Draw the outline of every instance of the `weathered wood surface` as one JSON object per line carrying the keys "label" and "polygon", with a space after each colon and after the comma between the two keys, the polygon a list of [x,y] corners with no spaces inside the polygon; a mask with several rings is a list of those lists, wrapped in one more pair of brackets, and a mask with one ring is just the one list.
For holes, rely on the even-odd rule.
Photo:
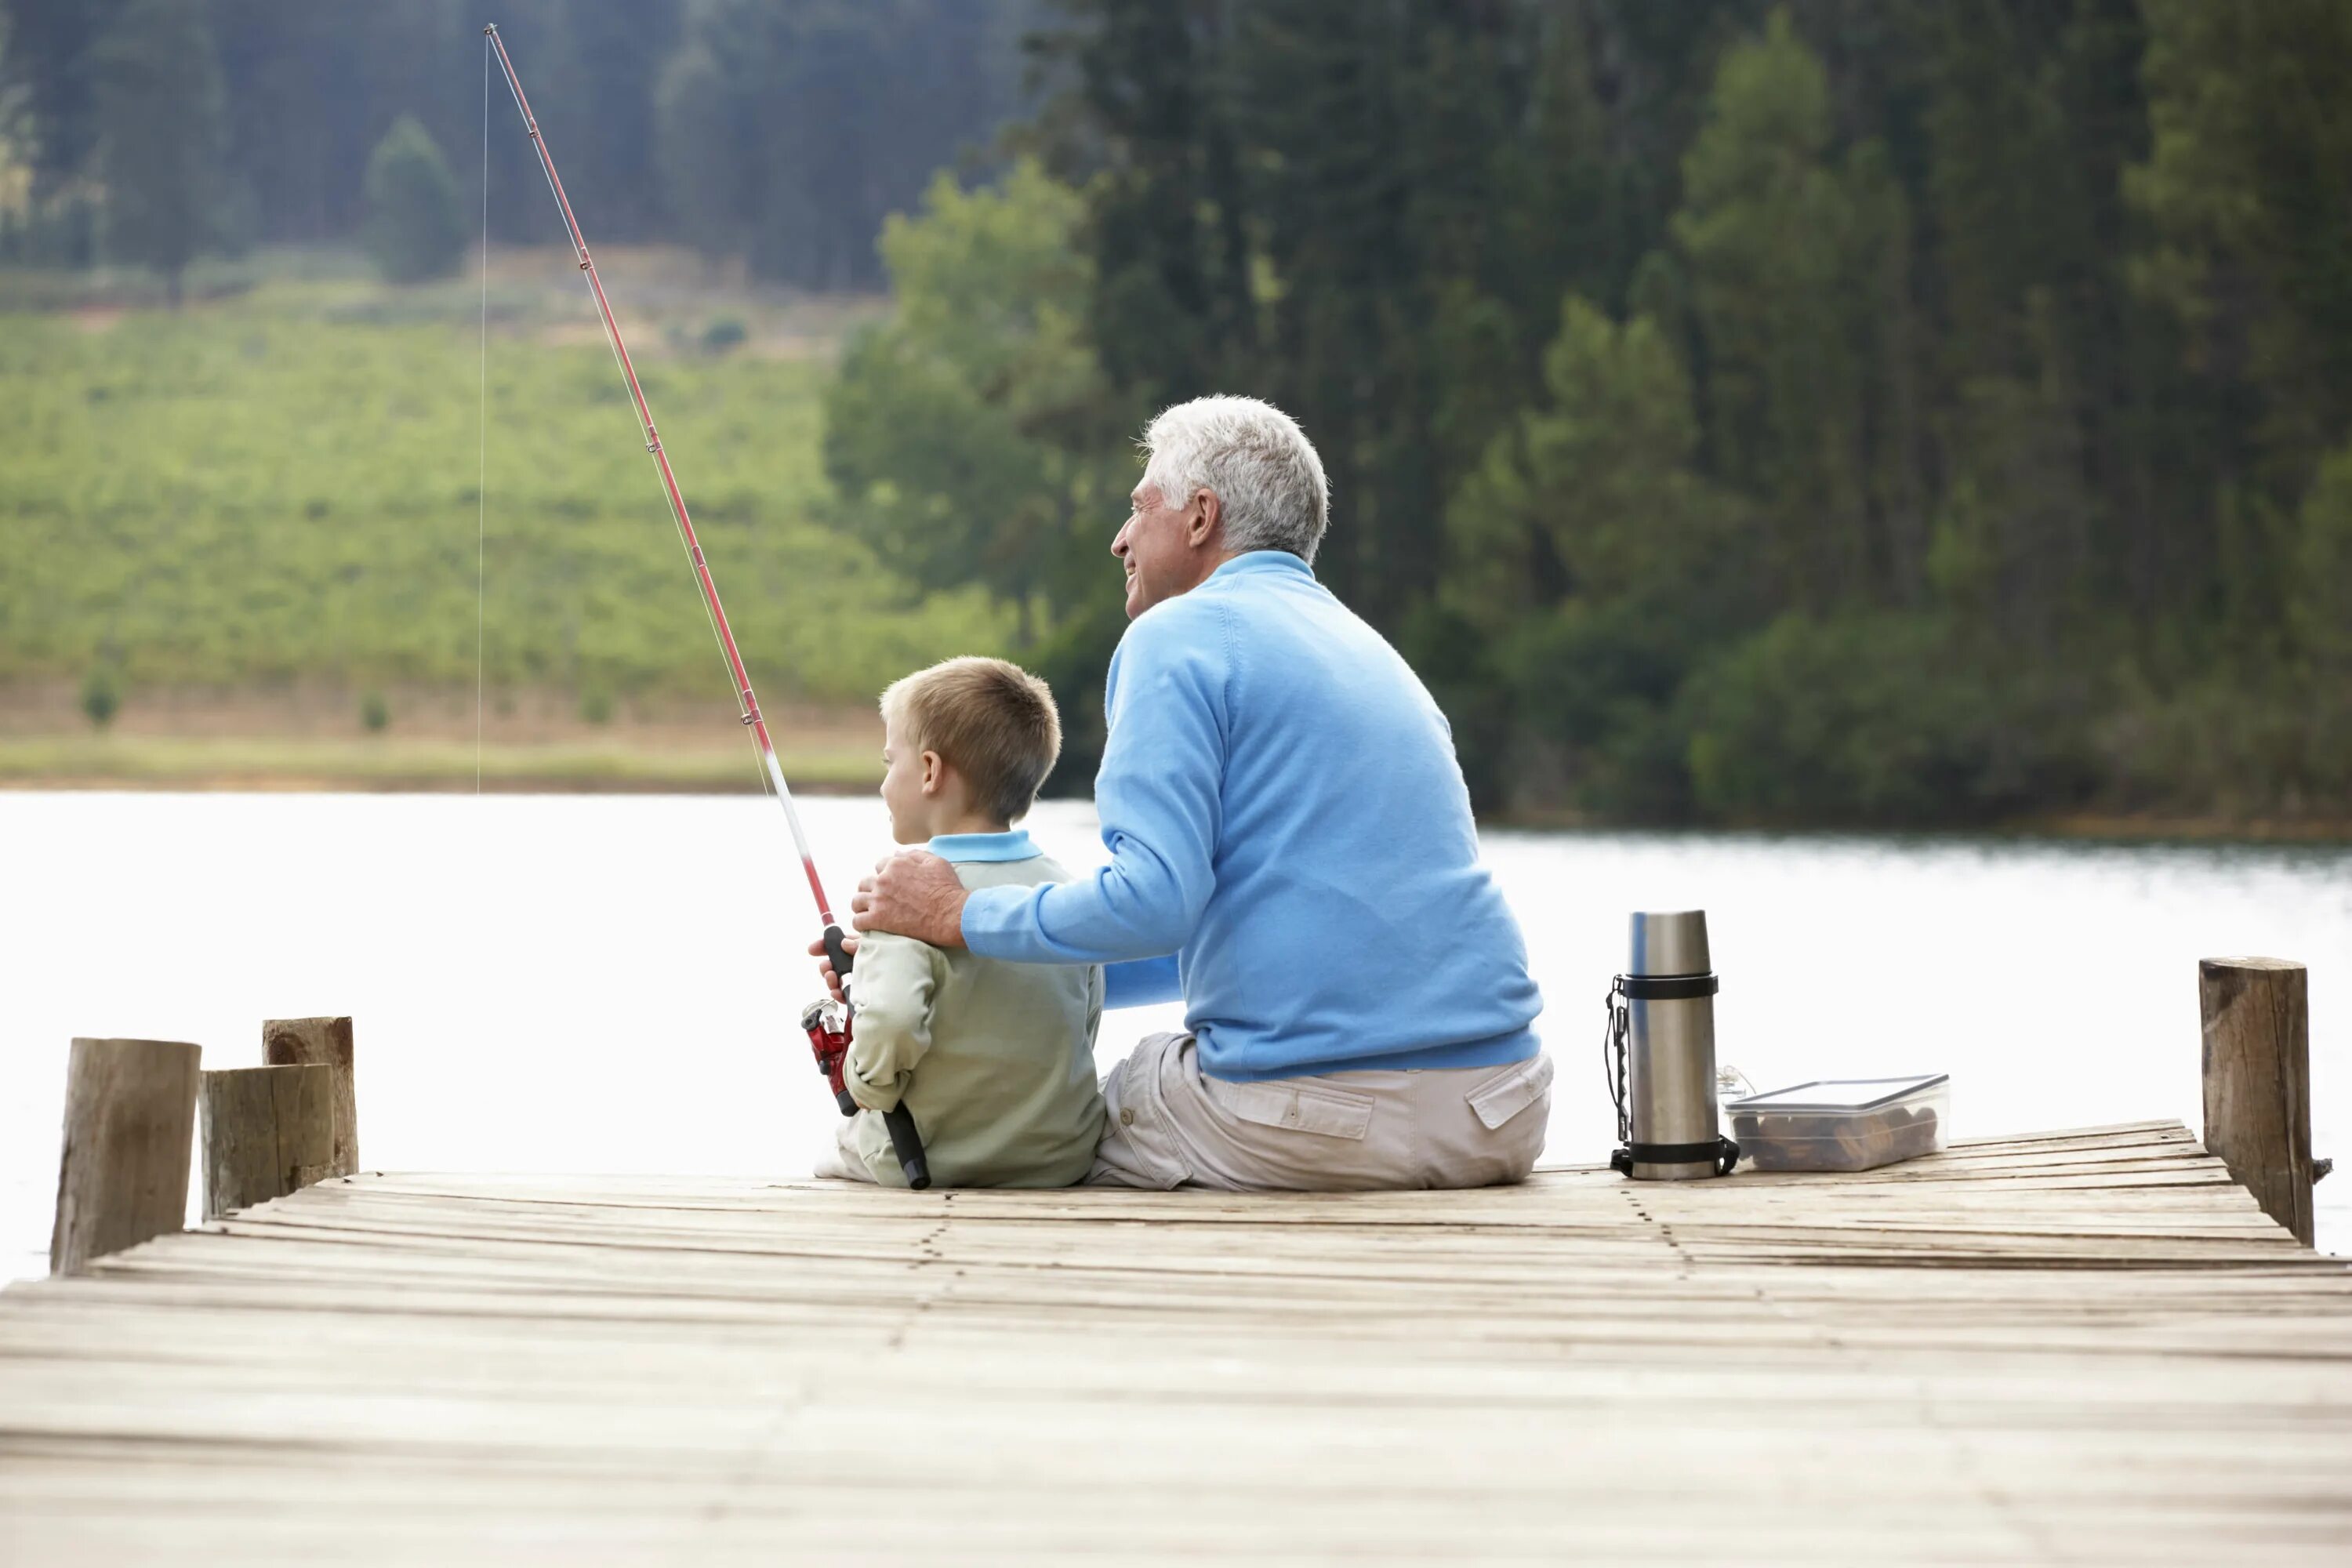
{"label": "weathered wood surface", "polygon": [[200,1056],[194,1043],[77,1037],[70,1045],[50,1259],[53,1273],[74,1273],[93,1259],[181,1228],[185,1218]]}
{"label": "weathered wood surface", "polygon": [[350,1175],[359,1171],[356,1112],[353,1025],[349,1016],[265,1020],[263,1026],[265,1064],[269,1066],[327,1065],[334,1070],[334,1174]]}
{"label": "weathered wood surface", "polygon": [[2265,1211],[2308,1246],[2315,1235],[2310,1105],[2307,976],[2304,964],[2284,960],[2248,957],[2202,960],[2199,965],[2202,1035],[2203,1135],[2207,1146]]}
{"label": "weathered wood surface", "polygon": [[334,1071],[329,1064],[320,1063],[205,1071],[199,1093],[205,1188],[203,1212],[208,1220],[293,1193],[339,1172],[335,1165]]}
{"label": "weathered wood surface", "polygon": [[335,1182],[103,1262],[92,1275],[0,1292],[0,1560],[45,1563],[1034,1563],[1057,1561],[1473,1562],[2338,1563],[2352,1554],[2352,1272],[2296,1245],[2174,1123],[1986,1142],[1863,1175],[1634,1185],[1601,1172],[1547,1172],[1525,1188],[1475,1193],[1246,1197],[1201,1194],[908,1192],[719,1179],[376,1176]]}

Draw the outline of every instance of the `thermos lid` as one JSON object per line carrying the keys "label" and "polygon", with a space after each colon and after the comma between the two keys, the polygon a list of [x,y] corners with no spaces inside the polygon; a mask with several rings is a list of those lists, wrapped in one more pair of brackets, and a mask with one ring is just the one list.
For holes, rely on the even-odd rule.
{"label": "thermos lid", "polygon": [[1631,916],[1631,962],[1627,973],[1639,976],[1703,975],[1712,969],[1704,910],[1657,912],[1636,912]]}

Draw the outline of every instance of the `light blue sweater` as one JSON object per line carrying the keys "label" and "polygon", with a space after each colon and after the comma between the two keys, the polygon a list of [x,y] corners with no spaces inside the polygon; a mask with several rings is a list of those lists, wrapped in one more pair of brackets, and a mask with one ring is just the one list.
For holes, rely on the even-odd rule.
{"label": "light blue sweater", "polygon": [[1154,606],[1129,626],[1109,667],[1108,739],[1095,794],[1110,865],[1068,884],[973,890],[961,916],[965,942],[982,956],[1024,963],[1108,963],[1112,1006],[1182,996],[1205,1073],[1241,1081],[1353,1069],[1490,1066],[1525,1059],[1539,1049],[1529,1026],[1541,1005],[1517,925],[1480,860],[1470,805],[1444,716],[1401,656],[1328,591],[1297,556],[1270,550],[1234,557],[1195,590]]}

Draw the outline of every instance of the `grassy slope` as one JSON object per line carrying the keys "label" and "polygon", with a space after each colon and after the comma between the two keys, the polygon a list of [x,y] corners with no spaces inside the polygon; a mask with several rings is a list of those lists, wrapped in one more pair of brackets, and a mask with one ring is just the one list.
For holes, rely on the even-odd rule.
{"label": "grassy slope", "polygon": [[[90,735],[0,737],[0,787],[162,787],[465,789],[476,782],[477,751],[471,742],[399,736],[349,738],[248,736],[212,737]],[[765,785],[749,745],[656,747],[622,729],[600,740],[488,745],[479,755],[481,783],[489,790],[760,792]],[[788,733],[776,737],[794,792],[822,793],[870,787],[882,773],[876,744],[803,743]],[[730,726],[713,730],[719,740],[728,740]]]}
{"label": "grassy slope", "polygon": [[[475,657],[479,351],[473,283],[399,293],[360,280],[284,279],[182,313],[0,315],[0,683],[67,679],[109,666],[135,691],[291,681],[473,689]],[[617,374],[568,273],[535,258],[495,285],[488,376],[486,655],[491,688],[724,699],[724,671]],[[671,284],[648,261],[643,295],[684,302],[630,322],[644,382],[753,674],[767,698],[864,702],[894,674],[949,653],[1001,647],[1005,621],[974,595],[915,601],[885,567],[829,521],[817,446],[824,355],[764,343],[756,314],[752,349],[720,358],[667,351],[708,297]],[[143,776],[193,763],[205,748],[51,740],[0,747],[0,776]],[[247,746],[235,770],[314,772],[321,758]],[[624,765],[618,739],[572,748],[585,776]],[[409,752],[394,774],[443,769],[436,746],[394,739],[377,747]],[[742,764],[726,745],[686,772]]]}

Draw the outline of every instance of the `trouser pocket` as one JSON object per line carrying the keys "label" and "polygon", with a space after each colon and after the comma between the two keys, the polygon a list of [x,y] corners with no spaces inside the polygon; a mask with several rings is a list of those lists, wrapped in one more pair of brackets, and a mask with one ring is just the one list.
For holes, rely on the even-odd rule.
{"label": "trouser pocket", "polygon": [[1241,1121],[1329,1139],[1360,1142],[1366,1138],[1376,1102],[1372,1097],[1324,1084],[1281,1079],[1252,1082],[1234,1082],[1203,1077],[1202,1082],[1204,1094],[1212,1103]]}
{"label": "trouser pocket", "polygon": [[1527,1061],[1511,1065],[1472,1088],[1465,1097],[1473,1112],[1489,1131],[1498,1131],[1537,1101],[1547,1099],[1555,1069],[1549,1056],[1539,1055]]}
{"label": "trouser pocket", "polygon": [[1547,1138],[1554,1068],[1549,1057],[1542,1056],[1504,1068],[1476,1082],[1463,1097],[1472,1115],[1471,1149],[1451,1185],[1512,1184],[1525,1180],[1541,1156]]}

